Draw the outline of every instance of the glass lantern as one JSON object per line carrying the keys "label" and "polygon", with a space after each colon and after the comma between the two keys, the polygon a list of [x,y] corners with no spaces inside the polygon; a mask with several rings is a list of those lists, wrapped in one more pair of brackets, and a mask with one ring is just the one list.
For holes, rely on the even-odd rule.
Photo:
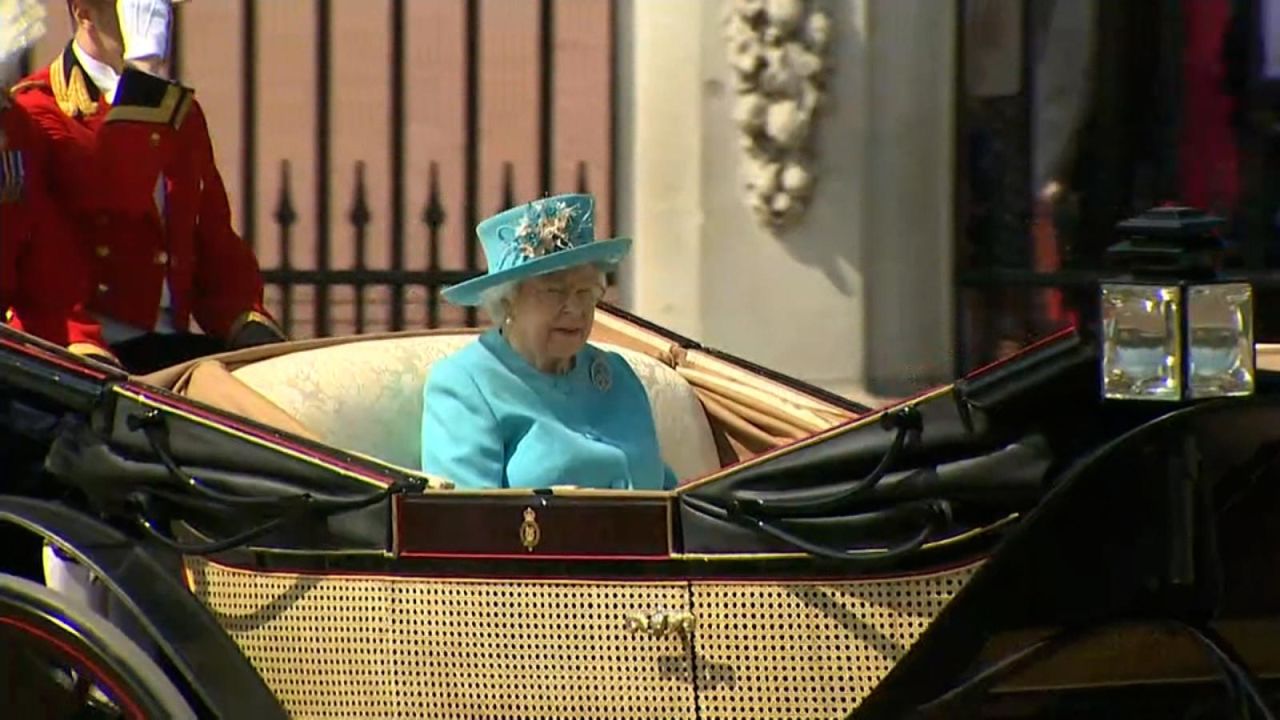
{"label": "glass lantern", "polygon": [[1108,250],[1108,258],[1121,266],[1126,274],[1100,284],[1102,355],[1102,392],[1106,399],[1176,401],[1251,395],[1255,387],[1255,360],[1252,287],[1246,282],[1223,281],[1216,275],[1221,246],[1213,231],[1222,220],[1190,208],[1169,207],[1152,210],[1117,226],[1128,237]]}

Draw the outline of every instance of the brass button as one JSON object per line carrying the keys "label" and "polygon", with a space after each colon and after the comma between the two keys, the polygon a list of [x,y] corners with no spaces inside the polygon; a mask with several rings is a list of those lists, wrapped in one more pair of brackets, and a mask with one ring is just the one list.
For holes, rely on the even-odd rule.
{"label": "brass button", "polygon": [[153,147],[158,147],[161,141],[161,137],[159,133],[153,132],[150,136],[150,142]]}
{"label": "brass button", "polygon": [[109,290],[109,286],[105,283],[99,283],[97,286],[97,292],[100,294],[106,294]]}
{"label": "brass button", "polygon": [[169,262],[169,257],[166,251],[160,251],[155,254],[154,259],[155,264],[160,265],[164,265]]}
{"label": "brass button", "polygon": [[97,257],[102,258],[107,258],[110,254],[110,247],[106,245],[97,245],[95,248],[95,253]]}

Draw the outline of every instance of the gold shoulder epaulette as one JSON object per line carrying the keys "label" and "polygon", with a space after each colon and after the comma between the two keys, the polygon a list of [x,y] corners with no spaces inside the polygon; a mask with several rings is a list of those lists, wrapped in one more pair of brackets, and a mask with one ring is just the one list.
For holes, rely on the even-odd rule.
{"label": "gold shoulder epaulette", "polygon": [[8,91],[8,95],[15,96],[20,93],[31,89],[44,88],[49,88],[49,82],[42,80],[24,80],[12,86]]}

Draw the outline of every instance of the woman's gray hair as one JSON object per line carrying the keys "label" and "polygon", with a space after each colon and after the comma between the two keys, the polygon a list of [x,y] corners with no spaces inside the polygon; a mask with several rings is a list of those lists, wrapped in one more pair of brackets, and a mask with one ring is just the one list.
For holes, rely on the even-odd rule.
{"label": "woman's gray hair", "polygon": [[480,298],[479,305],[490,318],[492,323],[499,327],[505,325],[509,309],[514,300],[520,281],[510,281],[482,291]]}
{"label": "woman's gray hair", "polygon": [[[505,325],[511,307],[514,302],[519,286],[524,281],[521,279],[497,285],[481,292],[479,305],[489,317],[494,325],[499,326]],[[603,277],[616,267],[602,263],[594,265]]]}

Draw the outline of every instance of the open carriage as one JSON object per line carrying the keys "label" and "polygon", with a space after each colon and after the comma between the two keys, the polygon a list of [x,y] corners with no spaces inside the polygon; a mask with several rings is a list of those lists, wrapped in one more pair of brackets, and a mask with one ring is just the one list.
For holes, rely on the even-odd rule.
{"label": "open carriage", "polygon": [[[674,492],[582,490],[573,481],[543,491],[461,491],[416,471],[423,383],[435,361],[474,339],[474,331],[427,331],[291,342],[208,358],[142,378],[125,376],[0,327],[0,405],[5,473],[0,518],[10,526],[9,571],[0,584],[0,658],[11,707],[93,704],[88,685],[124,716],[496,718],[760,718],[1045,717],[1086,710],[1090,717],[1251,717],[1266,710],[1280,660],[1280,348],[1259,345],[1248,394],[1191,401],[1108,400],[1115,330],[1067,330],[968,377],[885,408],[870,410],[605,307],[598,313],[592,341],[621,352],[642,379],[654,408],[662,454],[682,480]],[[114,620],[17,577],[42,540],[94,571],[118,612]]]}

